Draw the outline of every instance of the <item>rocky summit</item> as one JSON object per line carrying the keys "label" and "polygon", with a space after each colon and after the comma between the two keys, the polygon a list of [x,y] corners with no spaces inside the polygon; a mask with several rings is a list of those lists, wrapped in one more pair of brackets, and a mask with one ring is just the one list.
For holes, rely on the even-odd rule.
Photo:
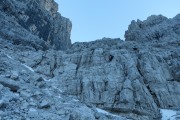
{"label": "rocky summit", "polygon": [[52,0],[1,0],[0,3],[0,92],[0,120],[162,120],[166,120],[164,114],[168,115],[168,110],[172,110],[177,111],[169,119],[176,120],[180,119],[180,14],[173,18],[169,19],[161,15],[153,15],[143,21],[139,20],[131,22],[128,29],[125,33],[125,42],[119,38],[104,38],[90,42],[78,42],[71,45],[70,34],[72,25],[69,19],[62,17],[57,11],[59,6]]}

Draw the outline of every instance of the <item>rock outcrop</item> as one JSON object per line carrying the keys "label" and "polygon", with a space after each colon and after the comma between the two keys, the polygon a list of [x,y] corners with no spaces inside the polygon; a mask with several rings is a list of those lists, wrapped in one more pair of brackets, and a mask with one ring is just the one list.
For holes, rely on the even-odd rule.
{"label": "rock outcrop", "polygon": [[[90,120],[157,120],[161,119],[161,109],[171,109],[180,111],[180,36],[179,27],[180,14],[171,19],[161,16],[152,16],[144,21],[132,21],[128,30],[125,34],[126,40],[105,38],[91,42],[75,43],[72,45],[71,49],[67,49],[71,45],[67,42],[71,27],[69,20],[62,17],[57,12],[57,5],[51,0],[34,0],[30,1],[12,0],[2,0],[0,6],[0,16],[5,19],[0,19],[1,23],[0,38],[0,119],[5,120],[19,119],[36,120]],[[46,28],[37,22],[39,18],[40,23],[45,23],[54,25]],[[31,10],[37,15],[30,15],[27,10]],[[53,38],[47,37],[46,30]],[[177,115],[172,117],[179,119],[179,111]],[[23,11],[22,16],[16,11]],[[66,51],[54,50],[56,49],[66,49]],[[27,18],[26,23],[20,20]],[[44,20],[47,22],[42,22]]]}
{"label": "rock outcrop", "polygon": [[168,39],[178,38],[180,33],[180,23],[178,22],[180,17],[179,18],[180,14],[179,14],[172,19],[169,19],[161,15],[155,16],[157,15],[153,15],[147,18],[148,19],[144,21],[136,20],[138,21],[133,20],[129,26],[128,31],[126,31],[125,35],[126,41],[139,41],[156,40],[160,40],[164,39],[168,37]]}
{"label": "rock outcrop", "polygon": [[0,3],[0,26],[2,29],[0,30],[0,34],[2,38],[10,40],[14,44],[20,44],[33,47],[37,49],[46,49],[51,48],[63,50],[69,49],[71,45],[70,34],[72,25],[69,19],[63,17],[57,12],[58,8],[57,2],[56,4],[53,0],[30,0],[32,1],[26,0],[1,0]]}

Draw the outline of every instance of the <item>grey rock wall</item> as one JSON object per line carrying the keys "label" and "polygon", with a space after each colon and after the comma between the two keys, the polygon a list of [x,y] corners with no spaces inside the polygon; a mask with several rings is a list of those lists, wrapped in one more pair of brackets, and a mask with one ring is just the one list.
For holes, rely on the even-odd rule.
{"label": "grey rock wall", "polygon": [[[180,111],[180,38],[179,25],[180,16],[178,15],[171,19],[166,18],[161,15],[148,17],[146,21],[132,21],[128,29],[125,34],[126,40],[106,38],[90,42],[76,43],[71,46],[69,37],[71,29],[71,22],[57,13],[57,4],[52,0],[10,0],[1,0],[0,3],[0,34],[0,119],[5,120],[19,119],[36,120],[100,120],[160,120],[161,116],[160,109],[172,109]],[[56,49],[66,50],[65,51],[55,50]],[[180,113],[178,112],[177,119]]]}
{"label": "grey rock wall", "polygon": [[69,48],[70,48],[71,44],[70,35],[72,25],[70,20],[61,16],[57,11],[58,9],[58,5],[53,1],[55,0],[30,0],[32,1],[26,0],[23,1],[19,0],[1,0],[0,3],[0,12],[1,20],[0,24],[3,29],[0,30],[1,37],[10,40],[15,44],[22,44],[28,46],[34,47],[37,49],[47,49],[50,47],[57,49],[65,50]]}
{"label": "grey rock wall", "polygon": [[180,17],[179,17],[180,15],[179,14],[174,17],[175,18],[169,19],[161,15],[153,15],[147,18],[148,19],[144,21],[138,20],[137,21],[133,20],[129,26],[128,30],[126,31],[124,36],[125,36],[126,41],[139,41],[156,40],[161,40],[166,38],[171,39],[179,37],[180,32],[179,27],[180,26],[178,21]]}

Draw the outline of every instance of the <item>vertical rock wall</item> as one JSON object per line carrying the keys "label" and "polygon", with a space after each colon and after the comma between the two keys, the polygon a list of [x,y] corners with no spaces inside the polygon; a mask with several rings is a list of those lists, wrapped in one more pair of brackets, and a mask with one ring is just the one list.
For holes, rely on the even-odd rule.
{"label": "vertical rock wall", "polygon": [[[5,19],[1,19],[1,23],[0,24],[4,29],[0,30],[1,34],[4,34],[4,36],[11,36],[10,40],[11,40],[16,44],[22,44],[35,47],[40,48],[36,46],[40,46],[43,48],[49,47],[53,47],[54,49],[58,49],[65,50],[69,48],[70,48],[71,44],[70,35],[72,25],[70,20],[61,16],[57,11],[58,9],[58,5],[53,1],[55,0],[30,0],[32,1],[24,0],[25,1],[19,0],[1,0],[0,3],[0,9],[1,15]],[[22,36],[26,37],[26,42],[22,42],[25,40],[19,38]],[[19,36],[13,35],[17,33],[15,32],[18,32]],[[27,37],[26,34],[32,35],[28,37]],[[20,40],[15,40],[14,41],[15,37],[18,37],[15,39],[19,39]],[[32,44],[25,44],[29,42]],[[13,25],[9,25],[10,22]],[[9,33],[5,32],[7,31],[11,32]],[[43,45],[40,44],[45,44]]]}

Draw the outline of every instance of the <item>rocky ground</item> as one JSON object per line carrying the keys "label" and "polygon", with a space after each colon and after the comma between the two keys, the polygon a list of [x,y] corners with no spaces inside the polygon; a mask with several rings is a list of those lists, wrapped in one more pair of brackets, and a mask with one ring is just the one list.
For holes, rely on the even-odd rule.
{"label": "rocky ground", "polygon": [[[171,19],[169,19],[161,15],[148,17],[146,21],[132,21],[125,35],[126,40],[106,38],[90,42],[78,43],[70,44],[68,36],[70,33],[70,22],[63,22],[69,20],[63,17],[57,20],[58,27],[51,24],[51,31],[61,28],[60,34],[49,33],[53,36],[60,35],[51,39],[52,43],[47,45],[48,38],[41,34],[42,26],[38,26],[34,23],[37,28],[37,33],[32,31],[19,21],[20,16],[14,8],[25,9],[24,15],[28,15],[28,20],[32,17],[26,11],[28,7],[34,9],[34,5],[40,6],[42,12],[40,21],[47,20],[54,21],[58,11],[50,8],[56,5],[53,0],[32,1],[8,0],[2,0],[0,3],[0,14],[4,19],[0,19],[1,23],[0,38],[0,120],[75,120],[153,120],[168,119],[168,110],[175,110],[171,115],[171,119],[180,119],[180,21],[180,14]],[[30,20],[27,25],[32,22],[34,20]],[[8,8],[4,5],[12,6]],[[50,19],[45,19],[48,15]]]}

